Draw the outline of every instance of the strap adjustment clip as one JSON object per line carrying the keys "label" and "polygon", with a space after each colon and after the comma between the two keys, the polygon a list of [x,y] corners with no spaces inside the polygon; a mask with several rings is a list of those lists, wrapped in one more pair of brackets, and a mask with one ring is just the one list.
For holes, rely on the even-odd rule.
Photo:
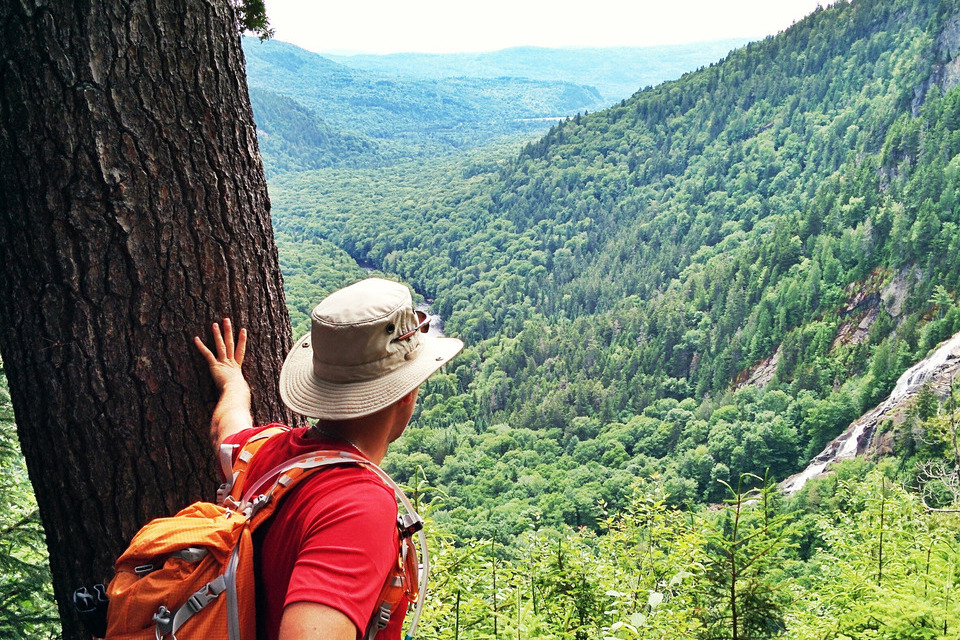
{"label": "strap adjustment clip", "polygon": [[398,517],[398,527],[402,537],[409,538],[424,528],[424,523],[417,513],[406,513]]}

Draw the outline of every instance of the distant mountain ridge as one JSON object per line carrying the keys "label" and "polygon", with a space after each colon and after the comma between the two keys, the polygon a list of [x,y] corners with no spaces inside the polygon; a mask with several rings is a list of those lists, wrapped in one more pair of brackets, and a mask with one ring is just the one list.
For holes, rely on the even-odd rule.
{"label": "distant mountain ridge", "polygon": [[490,52],[439,54],[416,53],[336,55],[327,55],[331,59],[353,68],[414,78],[434,78],[470,77],[483,78],[516,77],[547,81],[563,81],[596,87],[608,105],[627,97],[644,87],[675,79],[688,72],[717,61],[733,50],[747,43],[748,39],[734,38],[721,40],[674,45],[645,47],[565,48],[516,47]]}
{"label": "distant mountain ridge", "polygon": [[[569,82],[508,78],[475,78],[411,79],[354,69],[286,43],[245,38],[243,42],[248,80],[253,102],[255,119],[266,143],[262,152],[269,173],[333,166],[374,166],[406,158],[440,155],[485,144],[500,137],[541,132],[561,118],[605,105],[597,89]],[[291,122],[308,122],[314,134],[305,136],[290,126]]]}
{"label": "distant mountain ridge", "polygon": [[329,167],[354,168],[384,166],[411,158],[435,156],[477,147],[514,135],[535,136],[563,118],[601,109],[633,94],[644,85],[659,83],[720,59],[742,40],[730,40],[663,47],[595,49],[547,49],[523,47],[479,54],[360,56],[337,56],[335,60],[283,42],[243,38],[249,87],[267,175]]}

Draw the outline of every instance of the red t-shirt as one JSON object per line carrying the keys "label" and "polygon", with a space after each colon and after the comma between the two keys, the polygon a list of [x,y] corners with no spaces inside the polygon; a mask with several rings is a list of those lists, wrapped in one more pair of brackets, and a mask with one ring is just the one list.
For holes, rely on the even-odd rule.
{"label": "red t-shirt", "polygon": [[[354,465],[336,465],[315,472],[292,489],[269,521],[257,531],[258,570],[257,583],[258,637],[276,640],[284,607],[292,603],[307,602],[327,605],[345,614],[356,625],[358,638],[362,637],[372,616],[388,573],[396,566],[399,551],[396,499],[392,490],[373,471]],[[343,441],[307,438],[305,429],[294,429],[266,441],[255,455],[248,470],[248,483],[288,460],[321,449],[343,450],[362,455],[356,448]],[[406,603],[401,602],[387,627],[377,635],[378,640],[400,639]],[[267,427],[257,427],[229,436],[224,443],[242,445],[252,436]]]}

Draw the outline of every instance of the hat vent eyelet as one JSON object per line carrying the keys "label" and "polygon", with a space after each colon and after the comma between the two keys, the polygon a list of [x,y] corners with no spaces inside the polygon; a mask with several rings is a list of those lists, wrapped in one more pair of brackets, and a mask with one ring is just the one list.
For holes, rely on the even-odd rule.
{"label": "hat vent eyelet", "polygon": [[391,323],[386,326],[386,331],[388,334],[392,334],[395,330],[396,329],[395,324]]}

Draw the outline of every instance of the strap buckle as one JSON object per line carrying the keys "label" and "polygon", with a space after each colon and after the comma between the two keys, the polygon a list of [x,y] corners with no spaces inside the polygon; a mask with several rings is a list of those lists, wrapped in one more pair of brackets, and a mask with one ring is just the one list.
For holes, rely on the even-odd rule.
{"label": "strap buckle", "polygon": [[409,538],[424,528],[424,522],[417,513],[406,513],[405,514],[398,516],[398,527],[401,537]]}
{"label": "strap buckle", "polygon": [[246,517],[251,518],[271,500],[271,493],[264,493],[266,494],[261,494],[252,499],[246,507],[244,511]]}
{"label": "strap buckle", "polygon": [[177,640],[176,633],[186,621],[220,596],[226,589],[225,577],[221,576],[202,587],[189,597],[183,605],[172,611],[161,605],[153,617],[155,624],[155,640],[162,640],[168,636],[172,640]]}
{"label": "strap buckle", "polygon": [[193,613],[197,613],[203,609],[208,604],[218,596],[208,589],[204,592],[199,591],[190,596],[185,603]]}
{"label": "strap buckle", "polygon": [[374,640],[380,631],[384,629],[389,623],[392,611],[392,607],[387,603],[383,603],[374,614],[369,624],[363,640]]}

